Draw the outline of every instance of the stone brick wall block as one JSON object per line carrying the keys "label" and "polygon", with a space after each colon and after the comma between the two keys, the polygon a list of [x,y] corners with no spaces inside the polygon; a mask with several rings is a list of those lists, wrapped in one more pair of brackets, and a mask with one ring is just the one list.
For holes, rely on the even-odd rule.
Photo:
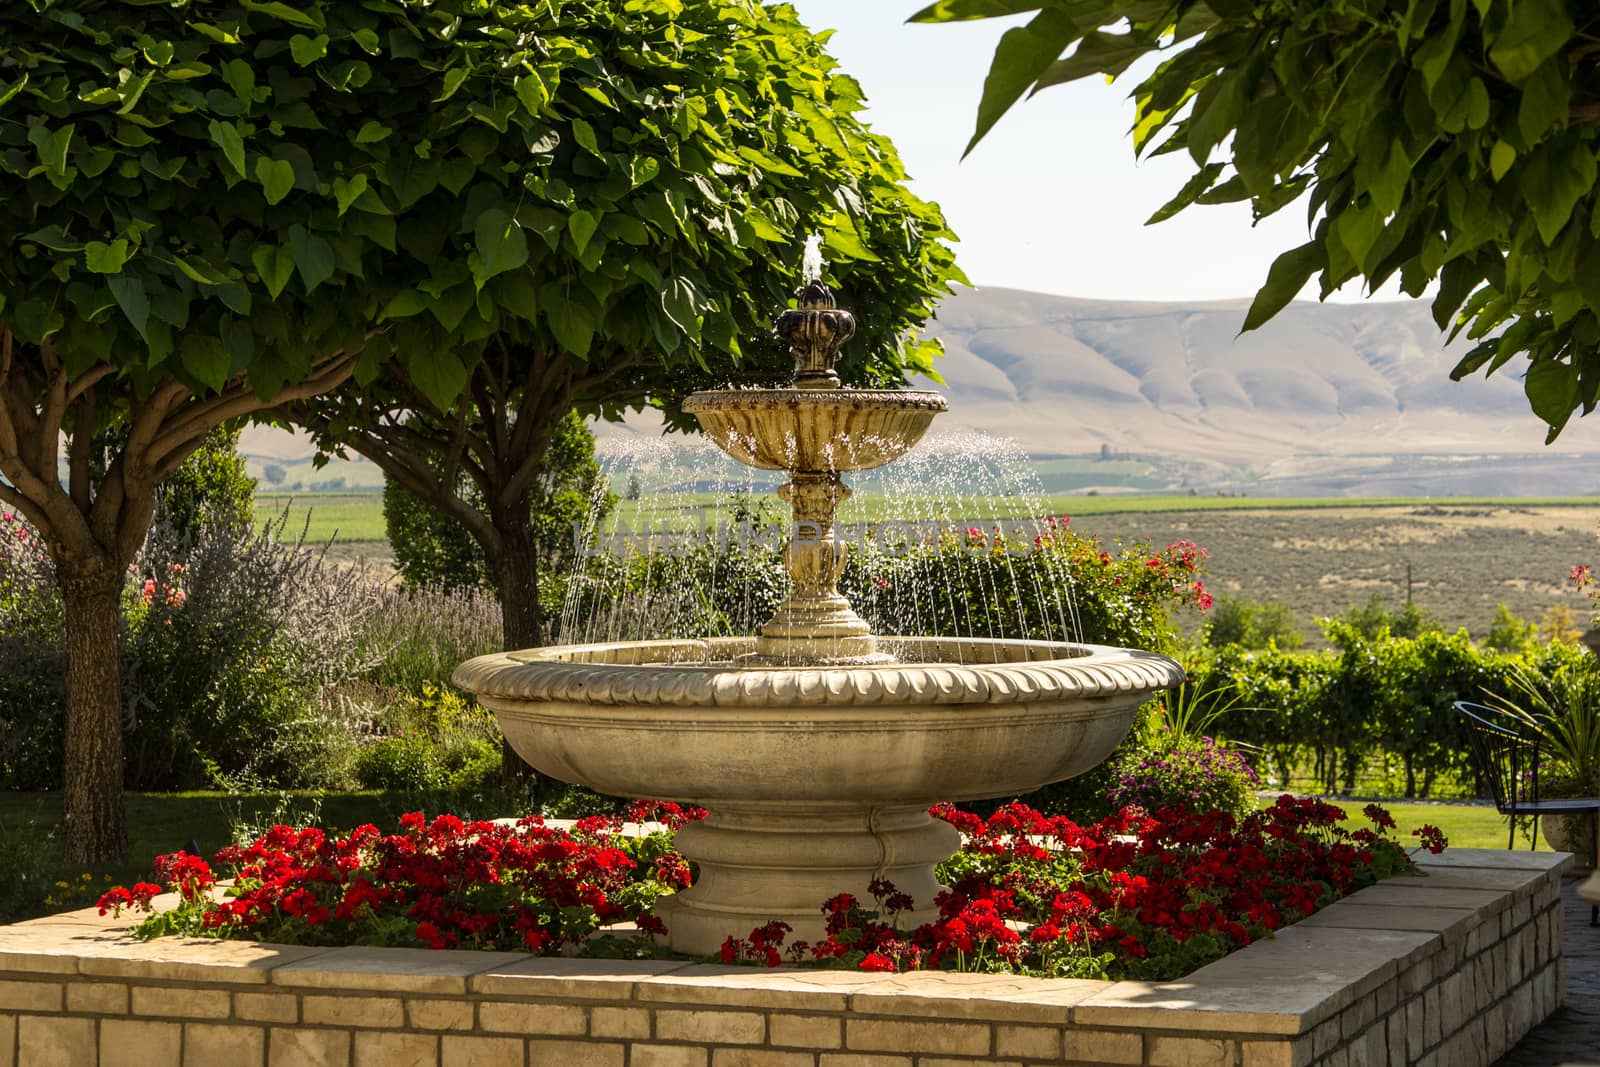
{"label": "stone brick wall block", "polygon": [[184,1026],[184,1054],[183,1067],[213,1067],[220,1064],[229,1067],[263,1067],[266,1053],[266,1032],[261,1027],[198,1023],[189,1023]]}
{"label": "stone brick wall block", "polygon": [[293,1029],[284,1027],[272,1027],[268,1039],[268,1067],[351,1067],[351,1035],[345,1031]]}
{"label": "stone brick wall block", "polygon": [[94,1062],[96,1055],[95,1024],[93,1019],[29,1015],[21,1015],[17,1021],[17,1060],[19,1067],[80,1067]]}
{"label": "stone brick wall block", "polygon": [[354,1054],[353,1067],[439,1067],[439,1038],[432,1034],[397,1032],[359,1032],[354,1035]]}
{"label": "stone brick wall block", "polygon": [[182,1029],[179,1023],[123,1019],[106,1019],[100,1022],[99,1067],[163,1067],[178,1064],[182,1042]]}

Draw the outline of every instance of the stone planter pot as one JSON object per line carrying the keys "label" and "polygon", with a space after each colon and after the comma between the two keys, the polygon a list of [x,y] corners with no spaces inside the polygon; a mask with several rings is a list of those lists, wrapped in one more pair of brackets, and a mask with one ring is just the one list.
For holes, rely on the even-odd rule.
{"label": "stone planter pot", "polygon": [[1600,627],[1592,627],[1579,636],[1579,642],[1586,646],[1592,654],[1600,658]]}
{"label": "stone planter pot", "polygon": [[1574,871],[1593,870],[1596,841],[1587,838],[1594,825],[1592,818],[1587,815],[1545,814],[1540,817],[1539,828],[1547,844],[1555,851],[1573,853],[1575,860]]}

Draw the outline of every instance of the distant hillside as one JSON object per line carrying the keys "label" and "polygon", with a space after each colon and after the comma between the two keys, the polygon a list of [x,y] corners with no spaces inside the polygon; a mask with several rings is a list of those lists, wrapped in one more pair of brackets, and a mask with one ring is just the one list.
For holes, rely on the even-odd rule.
{"label": "distant hillside", "polygon": [[[1168,490],[1309,496],[1560,495],[1600,493],[1600,437],[1589,420],[1575,420],[1551,450],[1542,445],[1544,427],[1529,411],[1518,375],[1505,373],[1453,383],[1447,374],[1468,343],[1445,347],[1424,303],[1292,304],[1261,330],[1237,337],[1248,302],[1180,303],[1092,301],[997,288],[965,291],[947,300],[929,331],[944,340],[948,354],[940,366],[951,408],[936,424],[941,431],[976,430],[1012,438],[1036,458],[1044,488],[1050,492]],[[366,462],[311,470],[309,442],[275,431],[249,431],[244,448],[259,476],[269,463],[286,469],[284,487],[298,481],[308,488],[342,476],[348,488],[381,484],[379,472]],[[598,428],[602,438],[656,433],[652,419]]]}
{"label": "distant hillside", "polygon": [[941,424],[1005,433],[1036,456],[1105,454],[1148,461],[1152,475],[1200,489],[1242,489],[1261,494],[1411,495],[1473,493],[1496,495],[1600,492],[1600,472],[1592,469],[1600,438],[1589,423],[1576,419],[1553,449],[1542,446],[1544,427],[1529,411],[1519,378],[1505,373],[1453,383],[1447,374],[1468,344],[1463,340],[1447,349],[1425,303],[1292,304],[1263,329],[1237,337],[1248,301],[1184,304],[1088,301],[1003,289],[964,292],[944,304],[933,332],[944,340],[948,354],[941,366],[952,404]]}

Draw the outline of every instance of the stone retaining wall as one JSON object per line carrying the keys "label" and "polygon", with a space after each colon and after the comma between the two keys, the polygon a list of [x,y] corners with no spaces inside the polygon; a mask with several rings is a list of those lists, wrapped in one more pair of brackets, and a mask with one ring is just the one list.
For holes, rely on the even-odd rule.
{"label": "stone retaining wall", "polygon": [[0,928],[0,1067],[113,1067],[368,1067],[953,1067],[976,1064],[1150,1067],[1369,1067],[1404,1064],[1462,1067],[1489,1064],[1559,1005],[1564,990],[1559,874],[1571,861],[1564,855],[1453,849],[1425,863],[1429,877],[1396,879],[1353,896],[1279,934],[1172,983],[1059,981],[942,973],[895,975],[646,962],[534,959],[518,954],[362,949],[314,949],[235,942],[124,939],[118,925],[83,911]]}

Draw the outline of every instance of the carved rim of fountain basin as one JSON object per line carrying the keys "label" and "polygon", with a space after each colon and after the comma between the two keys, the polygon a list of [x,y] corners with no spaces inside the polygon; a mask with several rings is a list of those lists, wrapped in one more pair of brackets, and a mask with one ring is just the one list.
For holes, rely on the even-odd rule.
{"label": "carved rim of fountain basin", "polygon": [[1093,698],[1157,690],[1181,684],[1185,673],[1175,661],[1156,653],[1098,645],[994,639],[886,636],[878,640],[898,654],[900,662],[854,666],[736,666],[732,660],[755,649],[754,637],[624,642],[549,647],[481,656],[461,664],[453,674],[453,684],[486,698],[599,705],[866,707],[1029,703]]}

